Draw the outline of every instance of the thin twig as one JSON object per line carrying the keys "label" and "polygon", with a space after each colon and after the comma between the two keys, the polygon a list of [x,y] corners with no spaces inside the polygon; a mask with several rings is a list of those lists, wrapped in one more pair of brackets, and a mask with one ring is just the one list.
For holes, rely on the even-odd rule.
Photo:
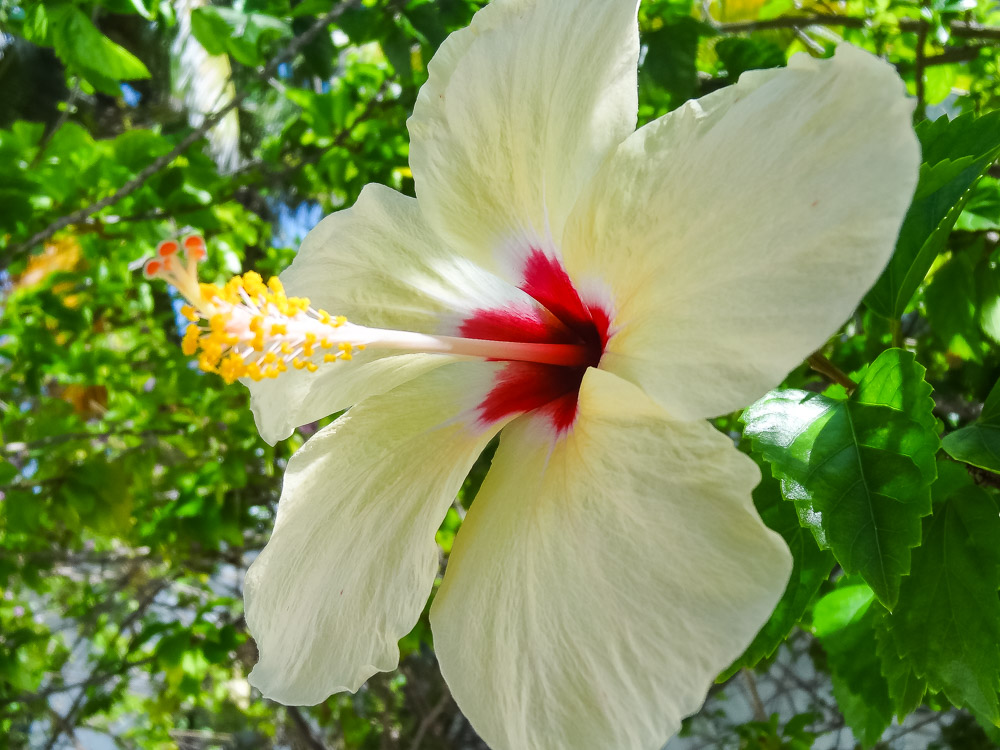
{"label": "thin twig", "polygon": [[833,382],[842,385],[849,393],[856,389],[858,384],[836,366],[826,357],[820,353],[816,352],[808,357],[806,361],[810,368],[826,377]]}
{"label": "thin twig", "polygon": [[753,673],[748,669],[745,668],[740,671],[749,696],[755,719],[760,722],[767,722],[768,715],[760,696]]}
{"label": "thin twig", "polygon": [[31,169],[36,169],[41,162],[49,144],[55,135],[62,127],[71,115],[77,101],[82,93],[82,82],[78,79],[65,103],[65,109],[61,112],[59,117],[54,125],[44,136],[38,147],[38,149],[30,164]]}
{"label": "thin twig", "polygon": [[[25,241],[9,248],[7,255],[8,264],[66,227],[85,220],[95,213],[118,202],[143,186],[151,176],[165,168],[202,137],[221,120],[250,96],[251,92],[249,88],[241,92],[222,108],[207,116],[202,123],[184,138],[169,152],[157,158],[120,187],[113,194],[58,219]],[[281,64],[292,58],[322,30],[346,11],[359,4],[361,0],[351,0],[339,4],[321,17],[305,32],[297,37],[256,76],[260,80],[267,80],[274,75]]]}
{"label": "thin twig", "polygon": [[327,750],[326,745],[315,736],[305,717],[299,708],[295,706],[286,706],[285,710],[295,727],[299,737],[306,746],[312,750]]}
{"label": "thin twig", "polygon": [[914,117],[918,121],[926,118],[925,73],[925,50],[928,31],[928,27],[925,23],[918,31],[915,53],[915,64],[914,71],[916,102]]}
{"label": "thin twig", "polygon": [[442,687],[443,692],[441,697],[435,705],[423,718],[415,733],[411,744],[409,750],[419,750],[421,744],[426,734],[441,714],[451,701],[451,695],[447,687]]}

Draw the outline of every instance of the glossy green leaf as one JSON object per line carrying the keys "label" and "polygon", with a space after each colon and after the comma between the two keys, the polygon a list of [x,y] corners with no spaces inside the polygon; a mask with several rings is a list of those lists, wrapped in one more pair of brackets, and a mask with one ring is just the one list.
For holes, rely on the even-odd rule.
{"label": "glossy green leaf", "polygon": [[744,412],[745,432],[781,481],[784,497],[794,501],[802,524],[812,529],[819,543],[831,550],[846,572],[862,574],[884,605],[891,608],[897,598],[900,578],[909,571],[910,548],[920,544],[920,518],[930,512],[930,486],[936,475],[934,456],[939,446],[929,386],[924,379],[924,369],[909,352],[891,348],[874,361],[850,398],[836,399],[806,391],[774,391]]}
{"label": "glossy green leaf", "polygon": [[988,395],[979,419],[974,423],[945,436],[942,442],[943,449],[955,459],[989,471],[1000,472],[1000,380]]}
{"label": "glossy green leaf", "polygon": [[995,723],[1000,722],[998,699],[1000,681],[1000,516],[995,502],[988,492],[976,486],[965,486],[952,493],[945,502],[936,505],[932,516],[924,519],[924,542],[913,554],[911,575],[903,581],[898,604],[888,622],[890,636],[898,652],[911,666],[913,671],[957,705],[968,707]]}
{"label": "glossy green leaf", "polygon": [[971,193],[970,189],[996,158],[1000,148],[1000,112],[993,112],[978,118],[968,113],[951,121],[943,117],[932,122],[921,123],[916,129],[923,151],[923,162],[914,198],[902,226],[892,258],[881,276],[865,298],[867,306],[884,317],[899,319],[945,243]]}

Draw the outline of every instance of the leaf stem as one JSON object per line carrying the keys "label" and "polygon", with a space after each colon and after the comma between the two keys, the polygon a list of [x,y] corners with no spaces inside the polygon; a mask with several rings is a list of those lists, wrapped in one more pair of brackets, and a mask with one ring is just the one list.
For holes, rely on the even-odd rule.
{"label": "leaf stem", "polygon": [[894,348],[903,348],[903,343],[902,322],[900,318],[895,317],[890,319],[891,346]]}
{"label": "leaf stem", "polygon": [[810,368],[819,373],[833,382],[841,385],[850,393],[854,391],[857,387],[857,383],[830,361],[829,359],[819,352],[816,352],[809,356],[806,361]]}

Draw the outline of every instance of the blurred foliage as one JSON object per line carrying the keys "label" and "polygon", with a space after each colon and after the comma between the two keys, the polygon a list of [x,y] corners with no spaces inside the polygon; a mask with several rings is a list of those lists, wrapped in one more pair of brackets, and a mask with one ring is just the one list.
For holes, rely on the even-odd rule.
{"label": "blurred foliage", "polygon": [[[234,2],[127,0],[0,0],[0,638],[0,746],[124,748],[482,748],[439,677],[426,616],[402,643],[401,669],[312,708],[286,708],[259,698],[244,679],[256,656],[242,617],[242,574],[270,533],[283,465],[318,425],[307,426],[273,449],[258,438],[244,393],[194,369],[179,350],[178,299],[133,271],[161,239],[192,228],[209,238],[208,274],[220,281],[242,268],[275,274],[290,261],[299,238],[321,215],[353,203],[364,183],[380,182],[412,195],[405,124],[435,48],[478,9],[474,0],[247,0]],[[640,121],[649,121],[688,100],[731,84],[746,70],[781,66],[796,52],[825,57],[842,39],[887,57],[918,99],[916,121],[924,153],[920,184],[890,267],[840,334],[779,389],[745,412],[719,421],[766,468],[754,499],[767,523],[789,541],[797,566],[773,618],[686,728],[676,747],[778,748],[902,746],[988,748],[1000,741],[1000,520],[996,506],[1000,476],[1000,219],[1000,9],[985,0],[866,1],[760,0],[647,0],[641,4]],[[487,450],[437,535],[445,555],[490,463]],[[743,695],[751,714],[722,709]]]}

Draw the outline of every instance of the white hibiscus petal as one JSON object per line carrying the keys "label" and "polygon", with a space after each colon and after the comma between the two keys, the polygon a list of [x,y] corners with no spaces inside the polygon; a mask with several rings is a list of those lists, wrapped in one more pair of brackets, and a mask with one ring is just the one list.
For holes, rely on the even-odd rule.
{"label": "white hibiscus petal", "polygon": [[772,387],[839,328],[887,263],[916,182],[920,157],[911,122],[912,103],[892,66],[849,45],[840,45],[832,61],[793,56],[788,69],[745,74],[737,85],[691,103],[637,131],[618,149],[575,209],[562,249],[569,272],[579,284],[597,280],[615,301],[617,328],[601,366],[640,385],[681,419],[719,415],[748,404]]}
{"label": "white hibiscus petal", "polygon": [[[480,309],[534,305],[527,295],[449,250],[427,225],[415,200],[380,185],[367,185],[354,206],[327,217],[309,233],[291,266],[280,277],[289,295],[309,298],[314,306],[362,325],[428,333],[452,334],[464,318]],[[326,363],[315,373],[291,370],[274,380],[247,381],[258,429],[268,443],[288,437],[294,428],[342,410],[368,396],[384,392],[415,376],[459,358],[437,355],[408,355],[387,357],[387,352],[365,351],[349,362]]]}
{"label": "white hibiscus petal", "polygon": [[324,364],[315,372],[291,369],[274,379],[245,382],[251,393],[251,405],[259,435],[271,445],[290,436],[297,426],[313,422],[347,408],[370,396],[382,393],[440,366],[458,361],[459,357],[437,354],[411,354],[386,356],[378,351],[355,353],[352,360]]}
{"label": "white hibiscus petal", "polygon": [[751,491],[760,478],[756,465],[706,422],[673,423],[640,389],[610,374],[591,369],[583,382],[576,426],[553,447],[548,429],[526,416],[506,427],[491,470],[459,533],[431,614],[437,656],[455,699],[482,737],[496,750],[656,750],[680,727],[681,718],[699,708],[715,676],[744,650],[783,593],[792,560],[782,540],[762,524],[751,502]]}
{"label": "white hibiscus petal", "polygon": [[523,254],[529,244],[544,245],[549,231],[557,238],[578,195],[606,155],[634,129],[637,109],[636,69],[639,50],[635,0],[497,0],[477,13],[470,26],[449,36],[429,64],[429,79],[421,90],[408,126],[411,138],[410,157],[418,198],[432,226],[455,246],[488,269],[504,269],[504,253],[512,248]]}
{"label": "white hibiscus petal", "polygon": [[394,668],[398,660],[397,641],[416,624],[438,569],[438,550],[433,536],[473,462],[500,425],[486,430],[475,420],[474,407],[491,387],[499,363],[476,362],[451,364],[363,402],[311,438],[289,461],[272,538],[248,571],[245,586],[246,620],[261,654],[249,680],[268,697],[287,704],[315,704],[336,691],[355,690],[373,673]]}

